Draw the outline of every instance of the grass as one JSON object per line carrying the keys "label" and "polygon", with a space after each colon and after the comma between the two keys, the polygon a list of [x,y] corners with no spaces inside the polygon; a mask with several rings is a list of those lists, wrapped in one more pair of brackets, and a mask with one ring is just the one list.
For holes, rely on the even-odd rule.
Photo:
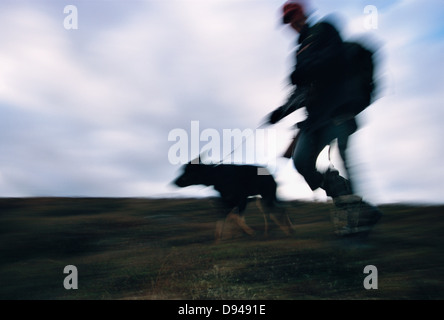
{"label": "grass", "polygon": [[[360,243],[336,238],[332,232],[329,203],[286,202],[287,210],[295,226],[295,233],[288,238],[275,226],[267,238],[263,234],[263,218],[252,203],[246,211],[246,221],[257,232],[255,237],[247,236],[236,228],[227,228],[222,242],[214,244],[215,217],[211,199],[142,199],[120,198],[21,198],[15,199],[0,199],[0,299],[30,300],[35,299],[67,300],[88,299],[160,299],[164,300],[179,299],[211,300],[215,299],[262,300],[361,299],[411,299],[440,300],[444,298],[444,256],[441,246],[443,242],[444,206],[430,206],[387,205],[381,208],[385,215],[366,241]],[[78,290],[66,290],[63,286],[64,275],[63,270],[66,265],[75,265],[78,270]],[[362,286],[366,275],[362,271],[367,264],[378,268],[378,290],[367,290]]]}

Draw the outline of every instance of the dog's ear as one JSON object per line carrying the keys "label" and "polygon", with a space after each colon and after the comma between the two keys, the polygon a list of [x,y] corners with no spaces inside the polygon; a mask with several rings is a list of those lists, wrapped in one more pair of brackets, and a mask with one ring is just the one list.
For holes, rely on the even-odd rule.
{"label": "dog's ear", "polygon": [[200,155],[196,158],[190,161],[189,164],[201,164],[201,155],[199,154]]}
{"label": "dog's ear", "polygon": [[200,164],[204,165],[207,164],[211,164],[211,162],[203,162],[208,158],[208,154],[209,152],[207,149],[207,151],[200,154],[199,155],[198,157],[192,160],[191,160],[189,164]]}
{"label": "dog's ear", "polygon": [[210,150],[207,150],[203,152],[199,155],[199,162],[200,164],[211,165],[212,163],[210,158],[209,155]]}

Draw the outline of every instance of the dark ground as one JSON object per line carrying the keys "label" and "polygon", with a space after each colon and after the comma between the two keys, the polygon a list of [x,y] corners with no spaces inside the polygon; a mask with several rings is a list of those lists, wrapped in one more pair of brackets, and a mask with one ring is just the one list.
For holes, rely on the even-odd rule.
{"label": "dark ground", "polygon": [[[253,203],[249,205],[245,221],[258,232],[253,238],[234,228],[228,228],[220,244],[214,244],[215,219],[209,199],[44,198],[0,199],[0,299],[32,300],[37,299],[194,299],[275,300],[317,299],[444,299],[444,206],[424,206],[390,205],[382,206],[383,218],[364,242],[339,239],[333,235],[330,219],[331,203],[286,202],[287,210],[295,226],[295,233],[288,238],[273,224],[268,238],[263,235],[263,218]],[[63,272],[66,265],[75,265],[78,271],[78,290],[66,290],[62,284],[66,276]],[[363,272],[366,265],[374,265],[378,272],[378,290],[366,290],[362,284],[366,276]]]}

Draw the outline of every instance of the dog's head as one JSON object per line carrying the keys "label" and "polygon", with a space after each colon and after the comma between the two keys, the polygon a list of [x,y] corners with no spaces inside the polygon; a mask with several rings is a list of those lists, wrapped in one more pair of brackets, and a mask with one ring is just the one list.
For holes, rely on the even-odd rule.
{"label": "dog's head", "polygon": [[204,183],[206,176],[208,167],[211,165],[207,165],[201,162],[200,155],[199,158],[193,160],[183,166],[183,172],[173,183],[179,187],[185,187],[193,185],[206,184]]}

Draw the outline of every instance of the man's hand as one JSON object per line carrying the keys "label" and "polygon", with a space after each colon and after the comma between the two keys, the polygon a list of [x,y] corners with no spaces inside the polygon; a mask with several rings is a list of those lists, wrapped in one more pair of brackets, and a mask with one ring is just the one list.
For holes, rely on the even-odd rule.
{"label": "man's hand", "polygon": [[291,84],[296,85],[300,85],[302,83],[301,79],[300,74],[298,71],[298,69],[297,69],[293,71],[290,76],[290,80]]}
{"label": "man's hand", "polygon": [[268,123],[270,124],[274,124],[281,120],[283,116],[284,110],[285,109],[281,106],[269,114],[268,119]]}

